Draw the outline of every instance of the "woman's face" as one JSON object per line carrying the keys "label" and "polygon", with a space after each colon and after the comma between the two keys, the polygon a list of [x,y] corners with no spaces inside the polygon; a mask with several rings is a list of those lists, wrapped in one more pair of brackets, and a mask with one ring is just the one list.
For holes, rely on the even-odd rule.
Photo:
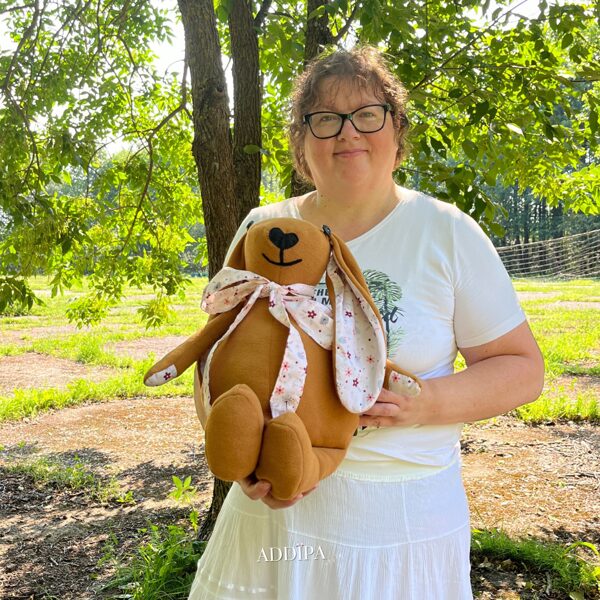
{"label": "woman's face", "polygon": [[[317,190],[342,190],[350,185],[371,186],[380,185],[386,178],[391,179],[396,162],[397,145],[391,116],[387,114],[383,129],[372,133],[359,133],[347,118],[344,122],[342,130],[336,137],[325,139],[317,139],[307,127],[304,142],[304,154]],[[350,81],[333,79],[323,80],[317,104],[309,112],[328,111],[347,114],[365,105],[383,103],[382,99],[369,90],[360,88]]]}

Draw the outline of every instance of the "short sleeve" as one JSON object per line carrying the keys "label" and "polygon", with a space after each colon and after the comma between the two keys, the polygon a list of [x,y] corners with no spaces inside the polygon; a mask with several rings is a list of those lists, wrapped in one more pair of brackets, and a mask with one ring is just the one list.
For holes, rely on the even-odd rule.
{"label": "short sleeve", "polygon": [[454,261],[455,295],[454,326],[456,343],[459,348],[473,347],[490,342],[509,332],[525,320],[525,316],[520,306],[510,278],[493,245],[479,226],[471,217],[461,213],[454,226]]}

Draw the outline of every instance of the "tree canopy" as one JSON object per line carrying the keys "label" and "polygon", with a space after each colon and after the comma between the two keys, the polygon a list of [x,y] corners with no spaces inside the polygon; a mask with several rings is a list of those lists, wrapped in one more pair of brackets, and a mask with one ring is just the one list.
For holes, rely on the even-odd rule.
{"label": "tree canopy", "polygon": [[[36,272],[50,275],[56,292],[87,274],[92,291],[71,306],[69,316],[80,323],[97,322],[122,295],[125,284],[154,286],[156,297],[141,310],[147,324],[159,323],[167,313],[169,300],[184,288],[185,248],[198,241],[189,234],[193,226],[204,222],[211,272],[220,266],[228,243],[243,215],[261,199],[291,192],[294,185],[286,141],[287,103],[293,78],[309,59],[325,48],[371,42],[382,49],[411,94],[412,154],[396,178],[457,205],[499,236],[499,207],[488,190],[496,186],[526,190],[553,206],[599,214],[600,168],[597,160],[600,59],[597,3],[540,1],[535,16],[520,14],[530,3],[420,0],[399,4],[391,0],[307,0],[303,2],[231,0],[179,0],[178,6],[144,0],[1,0],[0,79],[0,311],[9,303],[35,301],[26,281]],[[178,71],[159,72],[151,48],[158,41],[171,39],[180,20],[186,37],[185,66]],[[222,57],[231,63],[234,90],[228,89]]]}

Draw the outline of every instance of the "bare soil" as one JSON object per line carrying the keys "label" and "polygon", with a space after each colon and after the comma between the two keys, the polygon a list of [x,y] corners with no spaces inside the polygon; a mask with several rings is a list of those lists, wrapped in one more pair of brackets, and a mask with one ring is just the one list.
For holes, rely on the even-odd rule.
{"label": "bare soil", "polygon": [[[211,497],[212,482],[203,460],[203,436],[190,398],[141,398],[88,405],[47,413],[27,421],[0,423],[0,597],[4,600],[55,598],[66,600],[116,597],[101,589],[113,571],[109,563],[100,563],[110,539],[116,540],[120,553],[131,553],[145,535],[141,530],[149,523],[169,524],[184,520],[187,510],[168,498],[173,475],[183,478],[190,474],[199,492],[196,506],[202,513]],[[479,528],[499,527],[513,536],[530,536],[563,543],[585,541],[600,545],[600,428],[590,424],[552,423],[534,428],[511,418],[502,417],[490,422],[466,427],[463,438],[464,480],[472,510],[472,525]],[[35,485],[30,477],[7,472],[7,464],[42,455],[72,465],[77,457],[101,478],[115,477],[124,490],[132,490],[136,504],[103,504],[89,498],[83,491],[64,491],[50,485]],[[478,597],[487,600],[531,599],[567,599],[550,588],[545,578],[528,572],[521,566],[509,562],[495,563],[487,561],[473,563],[472,581]],[[36,360],[36,384],[66,379],[76,363],[60,365],[65,369],[55,376],[59,364],[29,354],[1,358],[3,370],[9,357],[12,372],[19,372],[20,365],[31,373],[32,360]],[[144,339],[127,351],[148,350]],[[585,382],[597,390],[597,379]]]}
{"label": "bare soil", "polygon": [[[190,474],[198,491],[197,506],[201,511],[211,495],[212,481],[204,464],[202,450],[203,437],[191,400],[167,398],[144,398],[89,405],[48,413],[26,422],[9,423],[0,426],[0,440],[4,448],[0,453],[0,597],[4,600],[55,598],[62,600],[114,597],[99,590],[113,571],[109,565],[97,565],[106,550],[105,545],[114,535],[121,553],[126,553],[138,544],[143,534],[139,531],[150,523],[167,525],[181,521],[189,510],[167,497],[173,488],[172,476],[185,477]],[[12,462],[41,456],[72,466],[77,458],[102,479],[116,478],[124,491],[132,491],[136,504],[100,503],[91,499],[82,491],[59,490],[51,485],[35,485],[30,477],[9,473],[5,467]]]}
{"label": "bare soil", "polygon": [[23,354],[11,356],[0,356],[0,394],[10,394],[15,389],[31,389],[64,388],[69,383],[77,379],[91,379],[97,382],[116,374],[115,370],[105,367],[87,365],[77,362],[32,352]]}
{"label": "bare soil", "polygon": [[127,340],[106,345],[106,351],[111,352],[119,356],[125,356],[140,360],[147,358],[150,353],[153,353],[157,360],[165,355],[186,340],[188,336],[166,336],[164,337],[149,337],[132,340]]}
{"label": "bare soil", "polygon": [[[1,341],[7,343],[19,346],[25,346],[38,339],[49,337],[54,338],[64,338],[76,334],[78,334],[95,331],[93,327],[87,327],[79,328],[74,325],[68,324],[66,325],[51,325],[35,327],[12,329],[7,328],[3,329]],[[128,331],[132,331],[137,328],[129,323],[113,323],[103,323],[102,328],[121,332]],[[38,319],[42,317],[31,316],[27,316],[28,321]]]}

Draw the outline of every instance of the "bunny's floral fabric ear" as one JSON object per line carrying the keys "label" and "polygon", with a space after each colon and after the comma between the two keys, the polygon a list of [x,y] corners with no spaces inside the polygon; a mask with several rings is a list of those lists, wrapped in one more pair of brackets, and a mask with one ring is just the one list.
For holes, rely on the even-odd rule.
{"label": "bunny's floral fabric ear", "polygon": [[380,322],[369,302],[365,298],[362,291],[344,271],[336,261],[335,253],[333,251],[327,268],[327,275],[332,285],[334,296],[331,300],[335,318],[335,331],[332,351],[334,359],[337,391],[342,404],[352,413],[362,413],[370,408],[376,401],[383,387],[386,361],[386,346],[384,333]]}

